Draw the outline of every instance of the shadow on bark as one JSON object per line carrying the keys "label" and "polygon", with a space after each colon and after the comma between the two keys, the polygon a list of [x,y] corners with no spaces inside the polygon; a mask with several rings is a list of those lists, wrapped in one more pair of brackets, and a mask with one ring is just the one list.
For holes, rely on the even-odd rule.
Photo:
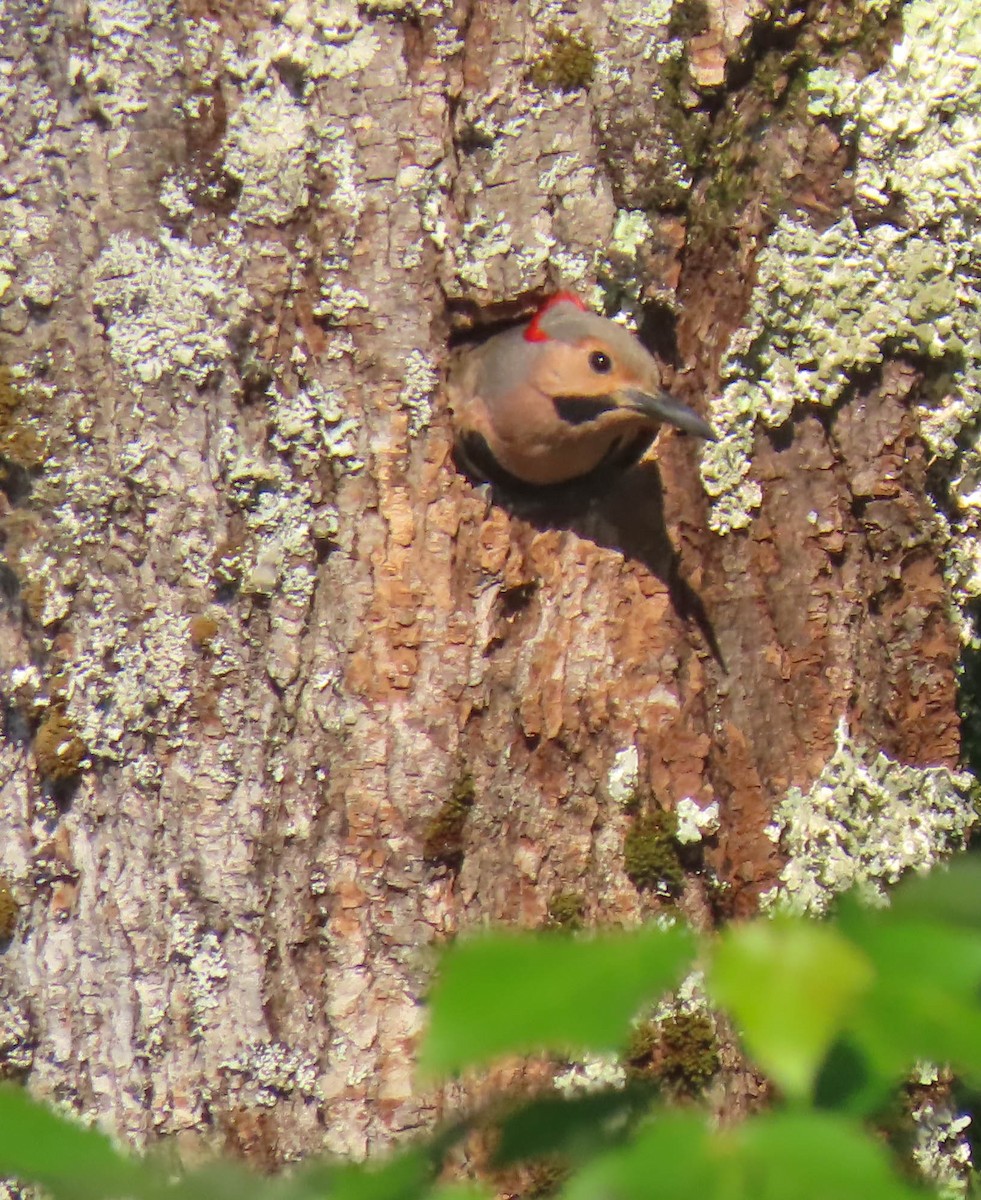
{"label": "shadow on bark", "polygon": [[[695,625],[723,672],[728,670],[702,597],[682,574],[680,557],[672,543],[664,519],[663,488],[657,462],[648,460],[626,470],[594,472],[585,483],[577,481],[544,489],[489,483],[493,502],[540,530],[567,529],[599,546],[621,553],[627,559],[640,563],[665,585],[674,611],[683,622]],[[484,483],[470,468],[470,462],[458,460],[458,465],[475,484]]]}

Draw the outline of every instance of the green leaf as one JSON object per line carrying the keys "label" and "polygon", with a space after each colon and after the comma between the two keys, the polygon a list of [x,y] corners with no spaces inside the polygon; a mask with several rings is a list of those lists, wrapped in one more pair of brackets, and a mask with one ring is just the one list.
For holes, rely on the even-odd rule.
{"label": "green leaf", "polygon": [[23,1088],[4,1083],[0,1088],[0,1174],[40,1185],[56,1200],[95,1200],[144,1194],[161,1188],[163,1181],[137,1162],[119,1153],[108,1137],[95,1129],[82,1126],[77,1120],[58,1114],[29,1096]]}
{"label": "green leaf", "polygon": [[870,912],[851,902],[842,906],[841,927],[875,967],[874,983],[850,1022],[849,1039],[881,1079],[896,1080],[922,1058],[948,1063],[975,1076],[981,1075],[981,1014],[977,1000],[981,979],[981,934],[968,927],[907,916],[916,906]]}
{"label": "green leaf", "polygon": [[866,1115],[882,1111],[895,1097],[895,1079],[887,1079],[872,1066],[851,1033],[845,1033],[833,1043],[821,1066],[814,1089],[814,1103],[816,1107],[854,1115]]}
{"label": "green leaf", "polygon": [[154,1200],[171,1197],[175,1200],[240,1200],[245,1195],[251,1200],[265,1200],[279,1181],[263,1180],[240,1163],[227,1160],[216,1160],[208,1162],[188,1173],[184,1173],[172,1165],[166,1165],[159,1158],[150,1157],[148,1167],[154,1167],[158,1185],[149,1193],[145,1190],[137,1194],[144,1200]]}
{"label": "green leaf", "polygon": [[428,1194],[430,1200],[495,1200],[495,1193],[471,1183],[464,1183],[460,1182],[441,1186]]}
{"label": "green leaf", "polygon": [[742,1193],[748,1200],[863,1200],[910,1200],[928,1194],[911,1186],[898,1175],[884,1146],[863,1132],[858,1125],[842,1117],[811,1111],[794,1111],[767,1115],[750,1120],[734,1131],[733,1159],[746,1185]]}
{"label": "green leaf", "polygon": [[585,939],[563,934],[499,934],[458,941],[447,950],[431,997],[431,1021],[421,1054],[421,1067],[432,1074],[485,1063],[500,1055],[538,1050],[611,1051],[624,1041],[629,1021],[644,1001],[651,1000],[679,981],[692,956],[692,936],[680,926],[664,930],[651,926],[633,931],[604,934]]}
{"label": "green leaf", "polygon": [[568,1182],[560,1200],[782,1200],[912,1200],[925,1195],[897,1176],[886,1150],[850,1121],[811,1110],[752,1118],[733,1129],[709,1132],[704,1115],[664,1112],[656,1115],[631,1144],[595,1159]]}
{"label": "green leaf", "polygon": [[822,1060],[863,993],[872,985],[872,969],[860,951],[835,929],[806,920],[777,915],[773,920],[759,920],[729,928],[720,938],[709,974],[709,988],[718,1003],[731,1012],[752,1056],[792,1099],[809,1097]]}
{"label": "green leaf", "polygon": [[373,1162],[366,1164],[320,1160],[302,1167],[286,1178],[271,1182],[268,1193],[255,1190],[251,1195],[258,1200],[416,1200],[425,1195],[434,1172],[431,1152],[424,1146],[416,1146],[390,1157],[379,1164]]}
{"label": "green leaf", "polygon": [[524,1159],[560,1155],[580,1159],[622,1139],[625,1132],[639,1114],[648,1111],[659,1090],[650,1085],[636,1084],[565,1099],[556,1095],[541,1097],[508,1113],[499,1125],[500,1135],[494,1155],[495,1165],[505,1166]]}
{"label": "green leaf", "polygon": [[[654,1200],[660,1197],[671,1200],[708,1200],[721,1195],[719,1165],[713,1154],[710,1135],[703,1113],[666,1111],[657,1114],[630,1145],[597,1157],[574,1176],[560,1192],[560,1200]],[[738,1200],[739,1193],[726,1191],[724,1200]]]}
{"label": "green leaf", "polygon": [[981,933],[981,859],[976,855],[963,855],[946,865],[935,867],[927,875],[911,875],[891,892],[887,919],[915,919],[959,927]]}

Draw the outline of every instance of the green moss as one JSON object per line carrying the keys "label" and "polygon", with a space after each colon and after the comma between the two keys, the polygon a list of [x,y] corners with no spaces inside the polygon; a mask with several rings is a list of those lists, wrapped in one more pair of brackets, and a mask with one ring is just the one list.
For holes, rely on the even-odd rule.
{"label": "green moss", "polygon": [[558,1155],[554,1155],[534,1161],[529,1165],[527,1173],[527,1184],[522,1193],[531,1200],[555,1194],[570,1177],[571,1167],[568,1160]]}
{"label": "green moss", "polygon": [[86,754],[86,746],[77,735],[74,726],[60,705],[52,706],[40,724],[34,737],[33,750],[37,770],[41,779],[56,785],[64,785],[76,777]]}
{"label": "green moss", "polygon": [[[773,129],[810,129],[814,123],[809,111],[808,73],[818,67],[834,67],[845,55],[875,65],[893,41],[895,30],[892,21],[884,22],[880,13],[869,11],[864,5],[829,5],[814,19],[800,23],[793,38],[781,37],[754,62],[752,78],[734,93],[715,119],[707,138],[689,143],[698,160],[704,157],[703,172],[708,181],[690,212],[690,240],[693,247],[711,246],[730,232],[739,213],[762,195],[765,199],[764,217],[772,221],[788,206],[788,187],[780,175],[784,162],[769,159],[766,147],[774,141]],[[777,15],[770,22],[776,33],[785,32]]]}
{"label": "green moss", "polygon": [[623,1060],[628,1080],[646,1079],[651,1076],[657,1048],[659,1023],[655,1020],[648,1020],[634,1027],[627,1046],[623,1054]]}
{"label": "green moss", "polygon": [[677,1093],[693,1095],[701,1091],[715,1074],[719,1066],[718,1044],[714,1022],[706,1012],[696,1011],[675,1011],[662,1019],[645,1022],[635,1029],[624,1056],[628,1077],[636,1079],[657,1079]]}
{"label": "green moss", "polygon": [[689,173],[693,175],[700,171],[705,159],[711,129],[710,118],[702,109],[688,107],[682,99],[682,85],[686,79],[686,65],[684,56],[665,62],[662,74],[662,84],[665,96],[665,109],[664,118]]}
{"label": "green moss", "polygon": [[0,487],[5,486],[5,477],[9,476],[12,468],[19,467],[29,471],[37,470],[42,466],[47,456],[43,441],[37,432],[22,422],[24,396],[16,384],[11,371],[6,365],[0,363]]}
{"label": "green moss", "polygon": [[580,37],[551,24],[545,36],[548,48],[530,68],[529,77],[534,86],[543,91],[569,92],[588,87],[593,80],[597,59],[591,38],[586,33]]}
{"label": "green moss", "polygon": [[458,871],[464,858],[464,831],[466,822],[475,800],[475,791],[473,779],[469,772],[462,772],[454,784],[450,795],[427,825],[423,843],[423,856],[426,861],[443,865]]}
{"label": "green moss", "polygon": [[22,404],[22,396],[20,391],[15,385],[11,371],[6,365],[0,363],[0,434],[5,439],[11,427],[16,423],[19,410]]}
{"label": "green moss", "polygon": [[197,614],[190,619],[189,628],[189,635],[192,643],[197,649],[208,650],[212,642],[219,632],[219,626],[215,618],[205,614]]}
{"label": "green moss", "polygon": [[[47,454],[41,437],[31,429],[18,425],[4,433],[0,447],[0,452],[8,464],[30,471],[35,471],[41,468],[46,460]],[[6,465],[4,475],[10,475],[10,465]]]}
{"label": "green moss", "polygon": [[649,889],[672,896],[680,892],[684,876],[674,835],[676,831],[673,815],[657,809],[638,814],[626,837],[624,847],[624,865],[627,876],[639,890]]}
{"label": "green moss", "polygon": [[660,1023],[660,1047],[661,1057],[656,1074],[659,1078],[674,1086],[690,1092],[700,1091],[715,1074],[719,1066],[718,1045],[714,1023],[709,1015],[703,1012],[676,1012]]}
{"label": "green moss", "polygon": [[586,899],[582,893],[569,891],[557,893],[550,901],[548,907],[548,915],[550,923],[554,926],[568,930],[577,930],[581,928],[586,906]]}
{"label": "green moss", "polygon": [[8,880],[6,876],[0,874],[0,943],[7,943],[13,935],[19,911],[19,906],[14,896]]}
{"label": "green moss", "polygon": [[668,37],[686,39],[706,32],[709,26],[709,10],[705,0],[676,0],[671,12],[667,28]]}
{"label": "green moss", "polygon": [[638,790],[635,788],[623,798],[622,802],[624,811],[629,815],[634,816],[640,813],[644,807],[644,798]]}
{"label": "green moss", "polygon": [[738,138],[726,138],[716,151],[715,161],[709,165],[710,181],[702,197],[702,203],[692,211],[691,239],[697,244],[715,239],[723,229],[731,226],[734,215],[744,206],[749,196],[753,166],[752,152],[742,145]]}
{"label": "green moss", "polygon": [[35,624],[41,624],[43,615],[47,590],[43,580],[34,577],[21,587],[21,598],[28,615]]}

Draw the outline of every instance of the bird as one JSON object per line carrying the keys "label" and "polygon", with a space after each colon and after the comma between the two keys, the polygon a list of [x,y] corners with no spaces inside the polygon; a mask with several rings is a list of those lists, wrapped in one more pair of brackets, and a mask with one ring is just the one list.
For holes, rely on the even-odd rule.
{"label": "bird", "polygon": [[663,422],[705,439],[716,439],[712,426],[662,388],[658,363],[633,334],[623,327],[587,309],[575,293],[561,291],[544,302],[530,321],[494,335],[478,346],[462,351],[448,378],[447,388],[457,461],[471,477],[520,495],[545,495],[581,485],[600,485],[637,463],[648,450]]}

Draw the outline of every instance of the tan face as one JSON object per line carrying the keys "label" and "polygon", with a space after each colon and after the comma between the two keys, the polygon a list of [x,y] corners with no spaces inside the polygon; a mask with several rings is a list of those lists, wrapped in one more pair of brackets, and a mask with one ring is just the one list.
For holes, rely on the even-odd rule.
{"label": "tan face", "polygon": [[474,352],[453,404],[455,420],[462,434],[480,436],[493,460],[518,479],[535,485],[579,478],[654,434],[664,420],[706,437],[712,434],[695,414],[663,393],[658,365],[637,339],[619,325],[562,301],[543,312],[529,325],[498,334]]}
{"label": "tan face", "polygon": [[626,389],[659,390],[658,372],[652,360],[649,370],[638,372],[638,363],[627,361],[600,338],[587,337],[574,345],[563,342],[552,342],[536,366],[530,383],[547,395],[554,397],[597,397],[608,398],[612,406],[618,404],[618,394]]}
{"label": "tan face", "polygon": [[486,435],[492,453],[508,470],[529,483],[550,483],[583,475],[605,460],[623,438],[635,436],[643,428],[656,428],[658,421],[638,411],[621,390],[641,383],[631,365],[617,361],[601,338],[585,337],[576,345],[555,341],[539,346],[524,386],[498,397]]}

